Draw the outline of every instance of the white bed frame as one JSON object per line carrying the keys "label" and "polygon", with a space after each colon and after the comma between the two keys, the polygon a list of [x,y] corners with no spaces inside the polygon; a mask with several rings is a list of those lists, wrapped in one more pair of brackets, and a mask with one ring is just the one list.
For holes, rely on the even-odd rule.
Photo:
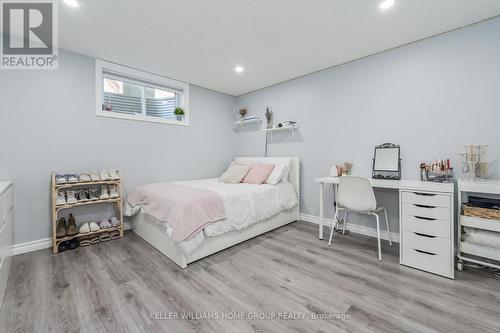
{"label": "white bed frame", "polygon": [[[262,221],[242,230],[234,231],[213,237],[206,237],[196,250],[188,256],[166,233],[164,227],[158,224],[146,221],[147,216],[141,212],[132,218],[132,230],[139,236],[146,241],[182,268],[186,268],[188,264],[242,242],[295,221],[299,220],[299,213],[300,209],[299,204],[290,210],[286,210],[272,217]],[[288,181],[293,185],[300,203],[299,189],[300,181],[300,160],[293,156]],[[236,157],[237,160],[253,161],[274,163],[279,162],[280,157]]]}

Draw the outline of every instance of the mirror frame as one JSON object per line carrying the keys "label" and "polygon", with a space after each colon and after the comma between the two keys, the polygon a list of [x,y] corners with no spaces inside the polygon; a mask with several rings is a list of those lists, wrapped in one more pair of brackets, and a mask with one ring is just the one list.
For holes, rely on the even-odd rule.
{"label": "mirror frame", "polygon": [[[401,155],[400,146],[392,143],[385,143],[374,147],[374,153],[373,157],[372,178],[375,179],[380,179],[401,180]],[[377,149],[398,149],[398,167],[397,171],[391,170],[375,170],[375,162],[377,154]]]}

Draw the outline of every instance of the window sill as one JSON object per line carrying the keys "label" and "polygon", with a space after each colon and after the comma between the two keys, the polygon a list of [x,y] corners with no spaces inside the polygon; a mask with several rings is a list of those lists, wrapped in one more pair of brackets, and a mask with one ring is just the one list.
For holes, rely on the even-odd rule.
{"label": "window sill", "polygon": [[185,119],[181,121],[166,119],[159,118],[140,115],[136,115],[120,114],[114,112],[106,111],[102,111],[98,110],[96,113],[96,116],[103,117],[114,118],[137,121],[153,123],[158,123],[170,125],[185,126],[189,126],[189,119]]}

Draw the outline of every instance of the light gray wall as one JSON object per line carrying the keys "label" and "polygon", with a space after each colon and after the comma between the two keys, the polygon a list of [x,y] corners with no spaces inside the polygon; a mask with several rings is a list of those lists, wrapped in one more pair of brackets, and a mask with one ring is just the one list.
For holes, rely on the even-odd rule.
{"label": "light gray wall", "polygon": [[15,225],[14,232],[15,244],[46,238],[50,236],[49,190],[50,172],[75,172],[88,169],[116,168],[122,171],[126,189],[130,190],[137,185],[151,182],[212,177],[220,175],[234,155],[235,145],[231,111],[235,101],[234,97],[190,85],[190,126],[186,127],[98,117],[95,114],[95,83],[94,60],[88,57],[62,51],[60,55],[59,70],[11,71],[0,71],[0,179],[12,179],[15,187]]}
{"label": "light gray wall", "polygon": [[[370,176],[374,145],[392,141],[402,146],[402,170],[404,178],[419,179],[419,162],[442,158],[451,158],[456,169],[461,169],[459,156],[464,144],[489,143],[489,153],[491,176],[498,178],[500,174],[498,159],[500,155],[500,17],[473,26],[336,67],[238,97],[236,106],[247,107],[250,114],[256,114],[262,117],[267,105],[272,106],[277,120],[296,120],[301,127],[294,139],[287,133],[274,134],[269,156],[300,156],[302,163],[302,213],[319,215],[319,186],[312,181],[317,177],[328,175],[331,166],[349,160],[354,163],[353,174]],[[237,155],[259,155],[264,152],[264,132],[249,132],[237,135]],[[383,205],[389,206],[391,223],[394,229],[398,226],[397,192],[384,190],[376,195]],[[374,226],[363,217],[355,217],[352,222]],[[332,218],[332,209],[328,208],[328,215]]]}

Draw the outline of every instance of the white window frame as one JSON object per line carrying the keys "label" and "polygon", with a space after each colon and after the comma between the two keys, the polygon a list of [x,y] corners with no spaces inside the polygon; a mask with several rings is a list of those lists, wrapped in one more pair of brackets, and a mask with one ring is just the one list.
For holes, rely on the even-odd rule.
{"label": "white window frame", "polygon": [[[96,73],[96,114],[97,116],[149,122],[183,126],[188,126],[190,113],[189,110],[189,84],[158,75],[139,70],[98,59],[96,59],[95,67]],[[184,118],[182,121],[160,118],[162,117],[154,117],[143,114],[138,114],[134,115],[102,110],[102,106],[104,99],[103,81],[105,72],[128,78],[132,81],[136,80],[141,82],[141,85],[168,91],[180,91],[182,95],[182,99],[180,106],[185,110]]]}

